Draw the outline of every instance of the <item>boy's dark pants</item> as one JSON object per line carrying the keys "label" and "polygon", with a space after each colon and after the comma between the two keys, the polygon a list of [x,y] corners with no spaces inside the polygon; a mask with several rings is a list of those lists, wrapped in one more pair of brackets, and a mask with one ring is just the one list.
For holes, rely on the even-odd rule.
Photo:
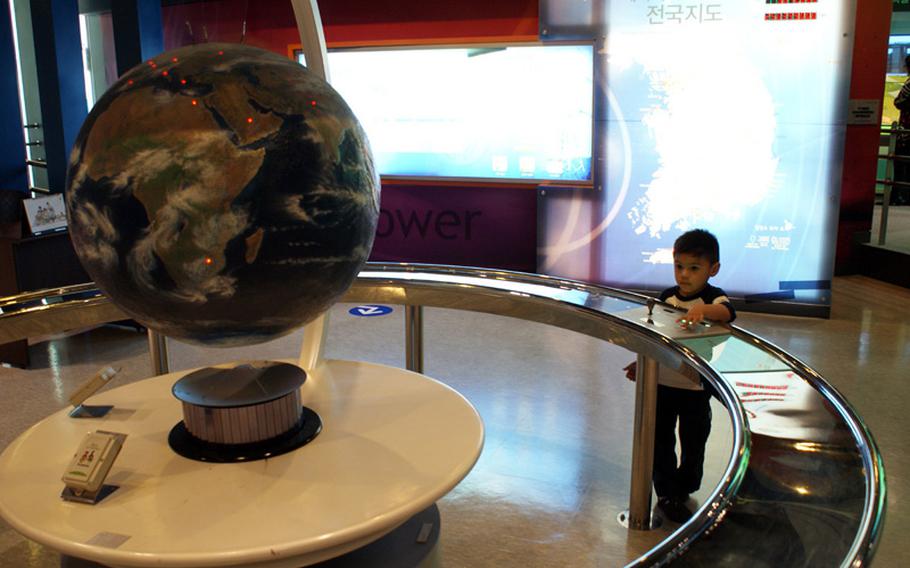
{"label": "boy's dark pants", "polygon": [[[653,481],[658,497],[666,497],[684,499],[699,488],[702,479],[705,448],[711,427],[710,390],[687,390],[658,385],[657,397]],[[678,462],[675,450],[677,418],[679,422],[679,434],[681,450],[681,458]]]}

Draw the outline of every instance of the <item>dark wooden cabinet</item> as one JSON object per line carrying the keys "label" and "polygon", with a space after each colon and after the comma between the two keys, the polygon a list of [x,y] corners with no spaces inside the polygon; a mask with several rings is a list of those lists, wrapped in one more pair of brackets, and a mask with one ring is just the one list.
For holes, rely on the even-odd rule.
{"label": "dark wooden cabinet", "polygon": [[[67,231],[38,236],[18,239],[0,238],[0,297],[13,295],[23,292],[82,283],[91,281],[78,259]],[[0,361],[21,367],[27,367],[29,363],[27,339],[0,345]]]}

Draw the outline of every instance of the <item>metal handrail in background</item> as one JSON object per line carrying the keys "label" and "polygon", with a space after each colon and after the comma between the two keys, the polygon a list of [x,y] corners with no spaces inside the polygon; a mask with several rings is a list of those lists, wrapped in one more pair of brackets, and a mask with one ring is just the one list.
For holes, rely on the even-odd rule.
{"label": "metal handrail in background", "polygon": [[[886,179],[880,182],[884,184],[882,208],[879,228],[878,245],[884,246],[886,238],[890,200],[892,188],[895,183],[893,180],[896,145],[896,135],[899,130],[897,123],[892,123],[892,127],[888,133],[888,142],[889,142],[885,174]],[[880,181],[876,180],[877,184]]]}
{"label": "metal handrail in background", "polygon": [[[646,297],[614,289],[539,275],[457,267],[368,263],[342,301],[392,303],[412,307],[428,306],[484,312],[544,323],[590,335],[630,349],[669,367],[691,367],[716,388],[733,425],[733,451],[720,483],[694,517],[630,565],[641,566],[667,563],[691,548],[698,558],[720,561],[725,549],[718,547],[719,538],[732,539],[729,546],[754,542],[754,536],[737,524],[720,522],[737,514],[736,495],[742,480],[751,470],[749,432],[743,408],[731,384],[695,352],[639,321],[609,311],[624,301],[633,306],[646,304]],[[731,335],[756,346],[790,366],[830,404],[832,415],[845,425],[855,443],[863,470],[854,472],[865,480],[865,494],[852,543],[842,542],[845,554],[841,566],[865,566],[871,559],[881,531],[885,505],[884,472],[879,452],[866,426],[846,400],[812,369],[769,343],[734,327]],[[67,289],[55,289],[36,306],[41,293],[23,295],[24,301],[17,304],[16,297],[0,299],[0,342],[47,333],[55,326],[60,330],[121,319],[126,315],[100,294],[92,296],[84,285],[73,292],[75,299],[67,299]],[[802,502],[800,494],[786,495],[763,496],[772,507]],[[701,536],[720,527],[709,547],[698,547]],[[421,335],[418,317],[405,318],[417,341]],[[792,451],[794,458],[802,457],[796,444],[781,444],[774,452]],[[762,496],[750,495],[750,506],[754,506]],[[835,459],[822,452],[815,459]],[[786,490],[786,483],[774,489]]]}
{"label": "metal handrail in background", "polygon": [[885,170],[885,179],[876,179],[874,183],[883,185],[883,195],[882,208],[877,242],[878,246],[884,246],[886,242],[890,201],[893,188],[898,187],[906,189],[910,188],[910,181],[900,181],[894,180],[894,161],[910,162],[910,156],[896,154],[896,139],[902,133],[906,133],[907,129],[901,128],[897,122],[893,122],[890,128],[881,128],[880,133],[888,136],[888,150],[886,154],[877,154],[878,159],[886,159]]}

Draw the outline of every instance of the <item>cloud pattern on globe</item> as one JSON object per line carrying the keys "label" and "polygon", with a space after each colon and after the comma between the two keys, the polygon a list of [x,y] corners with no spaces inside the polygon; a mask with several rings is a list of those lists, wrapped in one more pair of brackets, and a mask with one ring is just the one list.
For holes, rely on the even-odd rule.
{"label": "cloud pattern on globe", "polygon": [[261,49],[231,44],[203,44],[167,52],[129,71],[101,97],[83,124],[71,153],[66,192],[71,237],[83,265],[99,287],[130,316],[163,334],[194,343],[226,346],[258,343],[283,335],[319,316],[346,291],[370,254],[379,212],[379,182],[365,133],[345,101],[328,84],[293,61]]}

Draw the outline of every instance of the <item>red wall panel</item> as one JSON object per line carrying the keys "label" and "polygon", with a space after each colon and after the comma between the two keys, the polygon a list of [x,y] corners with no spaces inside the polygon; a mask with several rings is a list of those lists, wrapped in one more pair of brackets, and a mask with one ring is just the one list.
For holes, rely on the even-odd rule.
{"label": "red wall panel", "polygon": [[[418,0],[327,0],[319,3],[326,41],[329,46],[391,44],[452,43],[470,41],[511,41],[536,39],[538,31],[538,0],[463,0],[441,3]],[[244,42],[285,54],[288,44],[300,44],[291,2],[281,1],[251,3],[247,0],[222,0],[174,5],[163,8],[166,49],[207,41],[240,42],[243,31],[243,21],[247,20]]]}
{"label": "red wall panel", "polygon": [[[880,127],[876,125],[852,125],[847,127],[838,227],[835,274],[854,273],[858,267],[856,239],[864,236],[871,228],[875,193],[875,184]],[[863,2],[861,10],[858,4],[856,14],[850,92],[850,99],[883,99],[886,65],[886,57],[892,8],[892,2]]]}

